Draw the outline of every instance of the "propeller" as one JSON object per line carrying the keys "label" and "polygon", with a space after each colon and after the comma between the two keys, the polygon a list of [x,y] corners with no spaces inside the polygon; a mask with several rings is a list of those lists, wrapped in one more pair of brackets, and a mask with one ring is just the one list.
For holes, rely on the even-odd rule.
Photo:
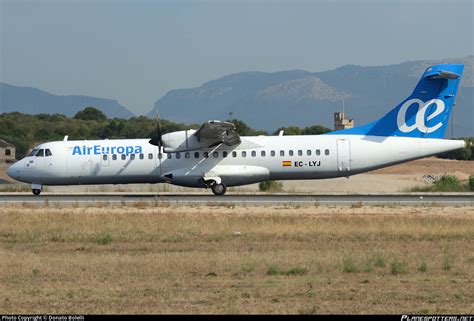
{"label": "propeller", "polygon": [[156,146],[158,146],[159,150],[159,154],[161,157],[162,147],[162,134],[161,121],[158,109],[157,110],[156,123],[156,127],[152,137],[149,141],[150,144]]}

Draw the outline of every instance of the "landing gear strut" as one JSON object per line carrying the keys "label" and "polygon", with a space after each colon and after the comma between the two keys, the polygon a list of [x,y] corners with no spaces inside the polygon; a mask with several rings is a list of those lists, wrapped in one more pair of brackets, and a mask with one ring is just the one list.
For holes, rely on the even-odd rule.
{"label": "landing gear strut", "polygon": [[220,196],[224,195],[227,189],[225,185],[225,184],[222,183],[218,184],[216,183],[212,185],[212,191],[215,195]]}

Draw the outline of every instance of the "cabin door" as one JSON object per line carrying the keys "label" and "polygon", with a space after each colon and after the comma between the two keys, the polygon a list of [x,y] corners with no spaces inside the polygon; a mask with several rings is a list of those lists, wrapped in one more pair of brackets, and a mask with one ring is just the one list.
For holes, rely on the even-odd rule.
{"label": "cabin door", "polygon": [[341,172],[345,172],[350,171],[350,141],[347,139],[338,139],[337,142],[337,161],[338,171]]}

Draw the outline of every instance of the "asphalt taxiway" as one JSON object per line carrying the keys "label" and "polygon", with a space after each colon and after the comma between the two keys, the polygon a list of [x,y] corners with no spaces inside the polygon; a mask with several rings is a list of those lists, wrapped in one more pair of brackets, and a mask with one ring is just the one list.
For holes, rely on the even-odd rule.
{"label": "asphalt taxiway", "polygon": [[335,205],[349,206],[360,205],[372,205],[377,206],[390,205],[413,206],[474,206],[474,193],[443,193],[435,194],[431,193],[389,194],[285,194],[227,194],[223,196],[216,196],[206,193],[181,194],[169,193],[158,194],[154,193],[99,193],[77,194],[63,194],[43,193],[39,196],[35,196],[29,193],[0,193],[0,204],[6,205],[11,204],[81,205],[86,204],[90,205],[104,203],[115,204],[152,203],[158,206],[165,203],[175,205],[219,205],[226,204],[259,206],[280,205]]}

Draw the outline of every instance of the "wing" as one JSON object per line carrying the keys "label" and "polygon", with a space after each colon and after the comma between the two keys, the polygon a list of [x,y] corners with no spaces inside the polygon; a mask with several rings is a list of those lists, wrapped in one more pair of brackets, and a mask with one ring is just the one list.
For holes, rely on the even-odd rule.
{"label": "wing", "polygon": [[207,122],[200,126],[198,130],[194,134],[201,143],[205,141],[210,143],[210,146],[214,146],[222,143],[228,146],[236,145],[241,143],[241,139],[239,135],[236,131],[235,125],[230,122],[225,122],[214,120]]}

